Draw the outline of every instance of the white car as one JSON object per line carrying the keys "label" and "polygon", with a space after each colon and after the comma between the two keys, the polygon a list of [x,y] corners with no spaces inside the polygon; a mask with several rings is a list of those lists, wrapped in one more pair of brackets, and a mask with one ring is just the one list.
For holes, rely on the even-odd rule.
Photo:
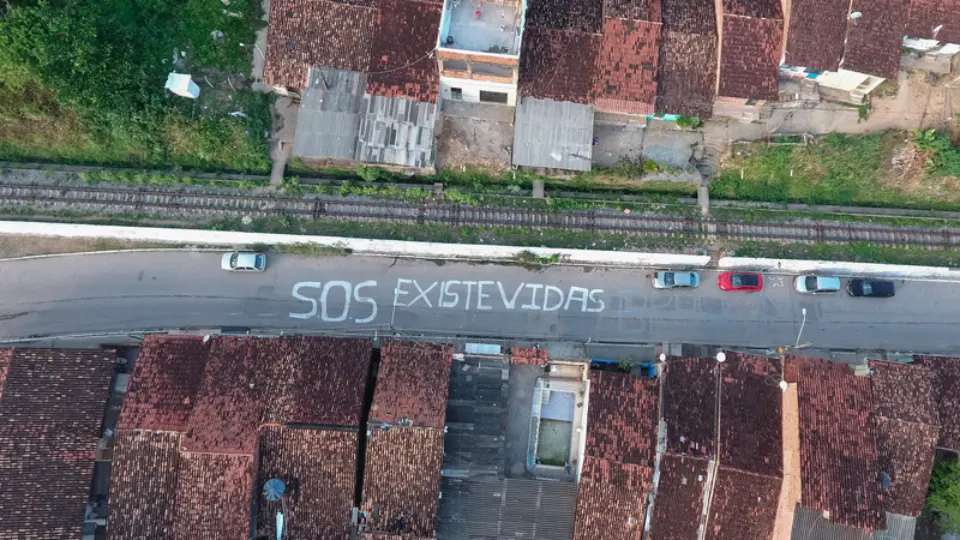
{"label": "white car", "polygon": [[221,268],[226,271],[237,272],[262,272],[265,270],[266,260],[265,254],[261,253],[247,252],[235,252],[222,255]]}
{"label": "white car", "polygon": [[798,292],[805,294],[812,294],[835,293],[841,290],[841,281],[839,277],[807,275],[805,276],[799,276],[795,278],[795,287]]}

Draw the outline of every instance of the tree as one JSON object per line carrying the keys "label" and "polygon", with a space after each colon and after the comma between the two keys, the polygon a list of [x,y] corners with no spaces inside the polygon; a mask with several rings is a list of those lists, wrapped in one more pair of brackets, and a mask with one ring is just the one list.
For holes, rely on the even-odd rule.
{"label": "tree", "polygon": [[924,513],[928,518],[932,518],[944,534],[955,534],[960,533],[960,462],[954,461],[939,460],[935,462],[931,478],[930,488]]}

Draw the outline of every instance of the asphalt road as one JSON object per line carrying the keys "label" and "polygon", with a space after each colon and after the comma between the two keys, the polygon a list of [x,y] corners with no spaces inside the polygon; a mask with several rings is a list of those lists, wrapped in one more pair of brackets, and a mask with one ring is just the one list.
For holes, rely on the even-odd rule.
{"label": "asphalt road", "polygon": [[702,272],[703,284],[697,290],[655,291],[642,270],[561,268],[533,271],[511,266],[429,262],[353,256],[313,258],[274,254],[263,274],[230,274],[219,269],[219,253],[116,253],[0,262],[0,339],[132,330],[228,326],[281,329],[453,335],[627,343],[692,343],[750,347],[770,347],[793,344],[801,327],[803,307],[808,310],[801,340],[822,348],[939,352],[960,352],[960,283],[900,282],[894,299],[853,299],[844,294],[811,297],[794,292],[790,276],[766,275],[763,293],[721,292],[716,285],[716,272]]}

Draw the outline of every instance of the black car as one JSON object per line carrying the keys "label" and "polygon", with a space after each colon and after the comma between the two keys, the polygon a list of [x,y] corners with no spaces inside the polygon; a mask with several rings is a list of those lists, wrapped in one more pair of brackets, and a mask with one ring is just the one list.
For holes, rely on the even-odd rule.
{"label": "black car", "polygon": [[867,279],[851,279],[847,286],[847,291],[850,296],[857,297],[892,297],[895,293],[895,286],[893,282]]}

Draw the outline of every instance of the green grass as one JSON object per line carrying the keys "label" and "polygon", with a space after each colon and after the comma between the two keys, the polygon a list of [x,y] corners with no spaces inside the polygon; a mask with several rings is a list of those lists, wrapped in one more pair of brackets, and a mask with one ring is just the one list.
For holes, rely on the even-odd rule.
{"label": "green grass", "polygon": [[960,197],[948,197],[901,191],[884,183],[884,168],[891,158],[893,150],[902,144],[906,135],[900,131],[866,135],[845,135],[833,133],[822,138],[818,143],[806,147],[750,145],[746,153],[731,160],[710,185],[710,195],[715,198],[763,201],[783,203],[793,202],[821,204],[938,209],[960,209]]}
{"label": "green grass", "polygon": [[816,245],[800,244],[781,245],[781,244],[759,242],[745,242],[735,248],[735,255],[741,257],[750,257],[809,260],[828,260],[870,263],[927,266],[960,267],[960,253],[948,251],[933,251],[916,248],[895,248],[881,247],[866,243],[861,243],[845,245],[825,244]]}
{"label": "green grass", "polygon": [[[252,92],[244,75],[249,69],[256,31],[263,25],[258,0],[232,0],[229,6],[206,0],[63,0],[17,4],[0,21],[0,160],[153,167],[178,166],[191,169],[266,173],[270,168],[267,140],[271,124],[269,107],[272,96]],[[199,99],[192,100],[165,93],[163,87],[169,71],[190,72],[201,89]],[[175,69],[172,63],[173,49],[190,52]],[[210,36],[214,29],[224,34],[221,42]],[[246,116],[230,116],[238,110]]]}

